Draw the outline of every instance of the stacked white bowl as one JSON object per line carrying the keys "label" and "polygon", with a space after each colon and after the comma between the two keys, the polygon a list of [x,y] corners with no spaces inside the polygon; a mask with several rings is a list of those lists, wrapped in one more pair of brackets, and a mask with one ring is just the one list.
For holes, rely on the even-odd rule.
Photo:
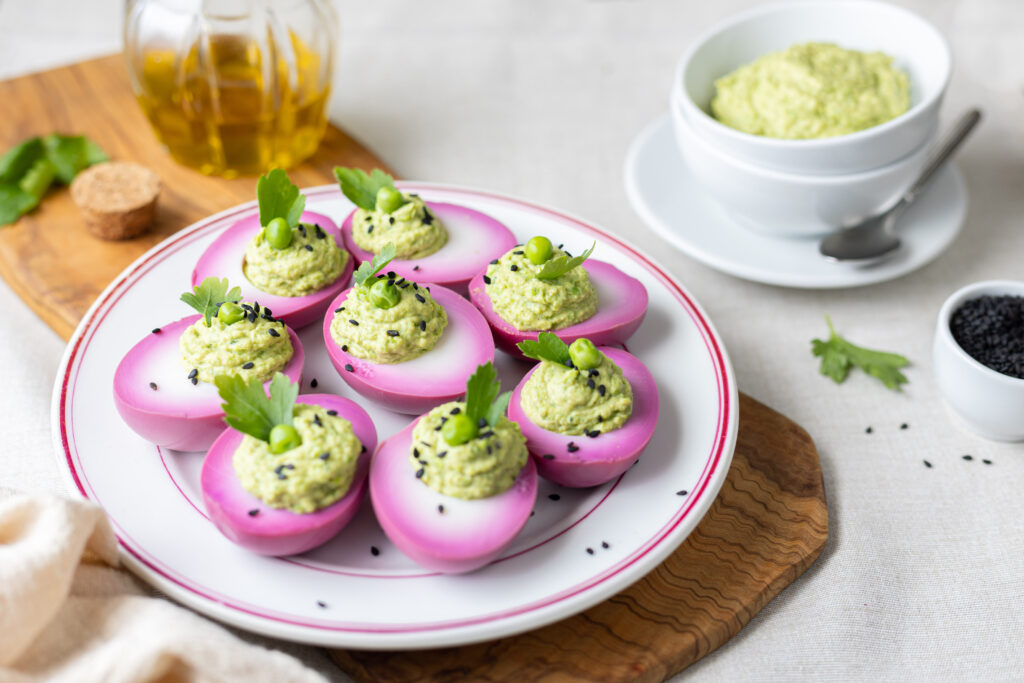
{"label": "stacked white bowl", "polygon": [[[864,0],[797,0],[759,7],[714,26],[697,39],[680,59],[671,90],[670,109],[677,144],[693,178],[743,225],[758,232],[785,237],[817,236],[830,232],[889,206],[910,186],[925,163],[937,132],[939,109],[951,74],[951,54],[944,37],[930,24],[907,10],[883,3]],[[880,51],[894,58],[894,66],[909,74],[911,107],[906,113],[882,124],[855,133],[828,138],[801,140],[780,139],[748,134],[721,124],[709,114],[715,80],[766,54],[806,42],[825,42],[864,52]]]}

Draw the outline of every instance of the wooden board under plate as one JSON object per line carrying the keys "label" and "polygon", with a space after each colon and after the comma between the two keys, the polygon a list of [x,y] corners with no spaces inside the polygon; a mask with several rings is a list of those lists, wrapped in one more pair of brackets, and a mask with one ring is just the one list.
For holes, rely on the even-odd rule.
{"label": "wooden board under plate", "polygon": [[[738,445],[728,477],[710,511],[682,546],[654,571],[622,593],[578,615],[535,631],[485,644],[438,650],[394,653],[335,651],[331,655],[350,676],[367,681],[475,680],[510,681],[579,679],[609,681],[657,681],[674,674],[726,642],[776,595],[814,562],[828,538],[828,517],[819,459],[812,440],[800,426],[747,396],[741,395]],[[115,55],[0,83],[0,151],[29,136],[56,132],[85,134],[97,141],[113,158],[137,161],[155,170],[165,182],[155,229],[141,238],[116,244],[99,240],[87,233],[66,190],[52,192],[38,210],[0,231],[0,275],[59,334],[67,339],[93,300],[120,271],[151,246],[194,221],[254,197],[253,178],[230,180],[208,177],[174,163],[160,147],[132,96],[120,57]],[[342,131],[331,126],[314,158],[288,172],[300,187],[333,182],[332,166],[386,167],[379,159]]]}

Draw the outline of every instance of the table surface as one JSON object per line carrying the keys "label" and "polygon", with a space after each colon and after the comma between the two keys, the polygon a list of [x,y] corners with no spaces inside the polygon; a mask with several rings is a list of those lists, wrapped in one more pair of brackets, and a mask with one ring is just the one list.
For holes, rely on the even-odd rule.
{"label": "table surface", "polygon": [[[800,291],[753,284],[718,273],[676,252],[642,223],[627,202],[622,180],[623,157],[634,136],[664,110],[675,60],[692,39],[714,21],[758,3],[748,0],[560,0],[439,1],[335,1],[342,24],[340,58],[331,111],[333,121],[358,136],[407,178],[477,186],[553,205],[595,221],[656,255],[704,305],[727,343],[741,389],[804,425],[817,441],[829,498],[831,538],[818,563],[776,599],[731,642],[684,673],[681,678],[743,680],[887,678],[1019,678],[1024,675],[1024,615],[1018,607],[1024,584],[1024,500],[1018,493],[1024,469],[1024,446],[987,442],[963,430],[943,405],[932,377],[930,351],[936,314],[946,296],[964,284],[981,279],[1024,279],[1024,40],[1024,4],[1015,0],[904,0],[900,3],[931,19],[950,39],[957,64],[942,116],[946,124],[967,106],[981,106],[987,118],[958,159],[969,186],[970,204],[965,231],[938,261],[895,282],[847,291]],[[67,492],[51,451],[49,428],[50,391],[64,344],[1,284],[0,366],[6,368],[6,390],[0,393],[2,486],[28,492]],[[120,50],[121,1],[0,0],[0,79]],[[824,313],[854,342],[901,352],[911,359],[906,390],[897,394],[858,374],[839,387],[818,374],[809,341],[826,334]],[[255,639],[296,655],[335,679],[337,671],[316,649]]]}

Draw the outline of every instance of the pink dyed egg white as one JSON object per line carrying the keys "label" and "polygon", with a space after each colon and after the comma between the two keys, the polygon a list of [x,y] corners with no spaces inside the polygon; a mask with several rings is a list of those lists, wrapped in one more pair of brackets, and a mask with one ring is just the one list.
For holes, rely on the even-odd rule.
{"label": "pink dyed egg white", "polygon": [[417,420],[400,432],[383,442],[374,456],[370,474],[370,496],[377,519],[388,538],[405,554],[423,567],[443,573],[464,573],[480,568],[496,559],[521,530],[529,518],[537,496],[537,472],[532,460],[528,460],[510,489],[490,498],[466,500],[438,493],[417,478],[409,460],[412,433]]}
{"label": "pink dyed egg white", "polygon": [[541,476],[559,485],[571,487],[586,487],[598,485],[614,479],[628,469],[648,444],[656,428],[659,411],[659,394],[654,378],[644,364],[634,356],[620,349],[608,347],[598,347],[600,351],[621,368],[626,379],[632,387],[634,402],[632,414],[621,427],[593,438],[583,435],[566,435],[546,430],[531,421],[522,406],[522,389],[540,365],[534,366],[524,377],[513,391],[508,408],[508,418],[519,425]]}
{"label": "pink dyed egg white", "polygon": [[[274,317],[283,321],[290,327],[298,329],[323,317],[331,300],[349,284],[354,265],[350,255],[340,275],[334,282],[323,289],[308,295],[296,297],[277,296],[258,289],[248,281],[243,272],[243,259],[247,245],[262,230],[257,213],[240,220],[217,237],[203,253],[193,271],[191,279],[192,287],[196,286],[208,277],[226,278],[241,288],[243,301],[257,301],[263,306],[270,308]],[[338,246],[344,249],[344,243],[337,225],[325,215],[307,211],[302,214],[301,222],[312,225],[319,225]]]}
{"label": "pink dyed egg white", "polygon": [[[146,440],[161,446],[184,451],[206,450],[224,429],[222,403],[214,384],[203,382],[193,385],[187,378],[188,371],[180,361],[179,340],[183,331],[203,316],[193,315],[159,328],[159,332],[150,333],[128,351],[115,370],[113,385],[115,404],[119,414],[132,430]],[[293,383],[300,380],[304,359],[303,347],[293,329],[287,328],[294,354],[282,371]]]}
{"label": "pink dyed egg white", "polygon": [[[648,306],[648,295],[646,289],[640,281],[628,275],[609,263],[588,259],[581,267],[585,268],[597,295],[598,307],[595,314],[583,322],[553,331],[567,344],[581,337],[586,337],[597,345],[621,344],[628,340],[641,324]],[[487,293],[483,279],[485,268],[475,275],[469,285],[469,298],[484,316],[491,328],[498,347],[518,358],[524,358],[516,345],[520,342],[529,339],[536,339],[538,331],[520,331],[500,317],[494,309]]]}
{"label": "pink dyed egg white", "polygon": [[475,307],[455,292],[439,285],[426,285],[436,302],[446,310],[448,324],[434,348],[411,360],[393,364],[378,364],[355,356],[345,351],[335,342],[330,330],[336,309],[343,305],[351,289],[344,292],[331,302],[329,312],[323,323],[323,334],[329,357],[340,376],[358,393],[397,412],[412,414],[424,412],[435,406],[462,396],[465,392],[466,380],[478,366],[494,360],[495,348],[489,327]]}
{"label": "pink dyed egg white", "polygon": [[[410,260],[393,260],[387,267],[401,277],[418,282],[438,283],[465,296],[470,279],[484,269],[491,260],[498,258],[516,245],[516,238],[502,223],[485,214],[467,207],[445,203],[425,202],[430,211],[444,226],[448,234],[448,240],[442,248],[426,257]],[[372,261],[374,254],[360,248],[353,239],[352,232],[353,211],[344,221],[341,229],[345,246],[355,257],[359,263]]]}
{"label": "pink dyed egg white", "polygon": [[335,536],[355,515],[364,497],[371,456],[377,445],[377,434],[373,423],[366,411],[349,399],[327,394],[299,395],[297,402],[337,411],[338,415],[352,423],[353,431],[365,449],[359,457],[352,483],[347,493],[336,502],[315,512],[303,514],[284,509],[274,509],[242,488],[233,466],[233,455],[243,438],[242,433],[230,428],[224,430],[211,447],[205,458],[201,473],[201,489],[205,507],[211,519],[221,533],[231,541],[254,553],[276,556],[301,553],[323,544]]}

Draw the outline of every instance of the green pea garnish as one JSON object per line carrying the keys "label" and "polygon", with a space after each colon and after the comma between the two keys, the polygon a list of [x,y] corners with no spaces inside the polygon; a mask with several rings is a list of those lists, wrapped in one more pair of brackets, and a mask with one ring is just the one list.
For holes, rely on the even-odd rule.
{"label": "green pea garnish", "polygon": [[302,441],[301,437],[295,427],[289,424],[277,424],[270,430],[268,446],[271,453],[275,454],[279,454],[301,445]]}
{"label": "green pea garnish", "polygon": [[280,250],[287,248],[292,243],[293,237],[292,230],[286,219],[278,217],[271,220],[264,229],[265,237],[272,248]]}
{"label": "green pea garnish", "polygon": [[547,238],[543,236],[535,236],[528,241],[525,246],[525,256],[535,265],[541,265],[550,259],[553,253],[553,249],[551,241]]}
{"label": "green pea garnish", "polygon": [[383,279],[378,279],[369,289],[368,296],[371,303],[378,308],[383,309],[389,309],[395,306],[400,302],[401,296],[400,290],[393,284]]}
{"label": "green pea garnish", "polygon": [[601,365],[602,359],[602,355],[595,346],[589,339],[580,338],[569,344],[569,353],[574,366],[582,370],[587,370],[595,368]]}
{"label": "green pea garnish", "polygon": [[478,429],[477,424],[463,412],[453,416],[444,423],[441,432],[442,438],[451,446],[457,446],[466,443],[472,439],[477,435]]}
{"label": "green pea garnish", "polygon": [[231,325],[241,320],[246,317],[246,312],[238,304],[228,301],[221,304],[216,317],[225,325]]}
{"label": "green pea garnish", "polygon": [[378,189],[376,196],[376,208],[385,213],[391,213],[399,208],[406,202],[400,191],[393,187],[385,186]]}

